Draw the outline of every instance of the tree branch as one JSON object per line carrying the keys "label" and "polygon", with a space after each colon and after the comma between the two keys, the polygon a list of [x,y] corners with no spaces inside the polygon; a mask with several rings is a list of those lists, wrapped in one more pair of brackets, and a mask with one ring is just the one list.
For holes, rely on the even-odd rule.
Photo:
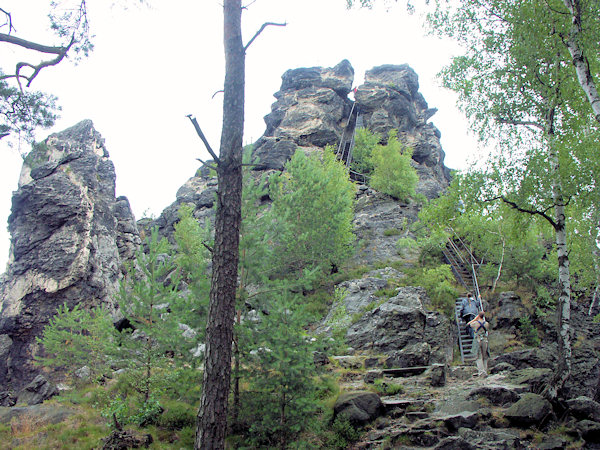
{"label": "tree branch", "polygon": [[[75,36],[73,35],[68,47],[45,47],[48,49],[57,49],[61,50],[57,54],[57,57],[51,60],[43,61],[36,65],[25,62],[20,62],[16,64],[15,74],[11,75],[3,75],[0,79],[16,78],[18,84],[21,91],[23,91],[21,83],[21,78],[27,80],[27,87],[29,87],[42,69],[59,64],[64,58],[75,41]],[[21,74],[21,70],[26,67],[33,69],[33,72],[28,76]],[[52,51],[45,51],[38,49],[35,50],[45,53],[57,53]],[[3,41],[2,36],[13,37],[4,34],[0,34],[0,41]],[[4,40],[4,42],[11,42],[8,40]]]}
{"label": "tree branch", "polygon": [[206,162],[199,158],[196,158],[203,166],[208,167],[208,168],[216,171],[217,169],[217,167]]}
{"label": "tree branch", "polygon": [[202,241],[202,245],[212,254],[214,252],[213,248],[209,246],[206,242],[207,241]]}
{"label": "tree branch", "polygon": [[8,34],[10,34],[12,30],[16,31],[12,23],[12,17],[11,13],[1,8],[0,7],[0,12],[1,12],[6,15],[6,22],[3,26],[7,24],[8,24],[9,28]]}
{"label": "tree branch", "polygon": [[262,32],[267,26],[287,26],[287,23],[283,23],[265,22],[250,40],[244,47],[244,52],[246,52],[249,47],[254,41]]}
{"label": "tree branch", "polygon": [[37,43],[30,41],[8,34],[4,33],[0,33],[0,42],[5,42],[29,49],[44,53],[56,54],[58,55],[64,53],[69,47],[61,47],[49,46]]}
{"label": "tree branch", "polygon": [[200,127],[197,121],[197,119],[190,114],[189,114],[185,117],[188,117],[192,123],[198,135],[204,144],[207,150],[213,158],[215,162],[216,162],[218,166],[220,164],[220,160],[219,158],[212,149]]}
{"label": "tree branch", "polygon": [[540,129],[541,131],[545,131],[545,128],[540,124],[536,122],[530,121],[525,121],[511,120],[498,117],[496,117],[496,121],[500,123],[505,124],[520,126],[531,126]]}
{"label": "tree branch", "polygon": [[526,213],[532,215],[539,215],[545,219],[551,224],[553,228],[557,229],[557,224],[551,217],[547,215],[545,211],[547,211],[555,205],[552,206],[543,211],[541,211],[530,209],[526,209],[521,207],[514,202],[509,200],[503,196],[497,196],[489,199],[483,200],[483,202],[492,202],[497,200],[501,200],[510,206],[514,209],[520,212]]}

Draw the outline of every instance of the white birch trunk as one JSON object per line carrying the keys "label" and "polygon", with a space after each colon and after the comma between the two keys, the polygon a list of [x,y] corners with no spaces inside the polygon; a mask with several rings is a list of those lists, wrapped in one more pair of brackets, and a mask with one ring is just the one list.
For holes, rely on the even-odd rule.
{"label": "white birch trunk", "polygon": [[566,221],[563,191],[560,175],[560,165],[558,155],[552,139],[550,141],[549,158],[551,169],[550,175],[553,179],[552,188],[553,200],[555,204],[555,214],[554,223],[558,262],[559,297],[557,306],[558,318],[558,354],[559,358],[558,365],[553,378],[543,393],[549,398],[556,398],[559,392],[570,375],[571,369],[571,357],[572,353],[570,337],[570,297],[571,293],[569,263],[566,226]]}
{"label": "white birch trunk", "polygon": [[579,0],[562,0],[571,14],[572,20],[572,24],[568,39],[566,40],[566,44],[574,65],[579,83],[584,91],[591,105],[596,120],[600,123],[600,97],[593,78],[590,72],[588,61],[580,45],[582,32],[581,19],[581,13],[579,4]]}

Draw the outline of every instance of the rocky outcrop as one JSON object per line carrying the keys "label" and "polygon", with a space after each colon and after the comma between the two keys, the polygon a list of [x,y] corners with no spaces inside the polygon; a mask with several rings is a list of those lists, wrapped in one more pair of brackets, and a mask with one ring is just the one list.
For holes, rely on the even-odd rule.
{"label": "rocky outcrop", "polygon": [[364,119],[365,126],[386,140],[390,130],[397,130],[400,142],[413,149],[413,163],[419,176],[418,192],[431,199],[438,196],[447,185],[450,178],[448,169],[443,164],[445,156],[440,143],[441,132],[428,121],[438,110],[430,108],[422,95],[418,92],[419,86],[417,74],[407,64],[402,65],[384,65],[373,68],[365,73],[365,83],[357,88],[355,95],[356,102]]}
{"label": "rocky outcrop", "polygon": [[347,125],[356,121],[357,113],[362,117],[364,126],[379,134],[385,143],[389,131],[396,130],[401,143],[413,149],[413,164],[419,176],[417,192],[434,199],[449,184],[449,170],[444,165],[444,154],[440,142],[440,132],[428,121],[436,110],[429,108],[426,101],[419,92],[418,75],[407,65],[385,65],[376,67],[365,73],[365,83],[356,89],[354,103],[348,97],[354,79],[354,70],[348,61],[344,60],[332,68],[313,67],[290,70],[283,75],[281,88],[275,95],[277,101],[271,106],[271,112],[265,118],[266,130],[263,136],[256,142],[253,154],[258,169],[271,169],[282,170],[284,165],[298,148],[308,152],[321,149],[327,145],[337,146]]}
{"label": "rocky outcrop", "polygon": [[204,166],[196,171],[195,175],[187,180],[178,190],[176,194],[176,200],[164,210],[158,218],[154,219],[142,219],[138,222],[138,226],[147,234],[152,228],[157,227],[160,237],[166,237],[173,245],[175,242],[174,237],[175,225],[179,220],[179,210],[182,205],[190,205],[194,210],[194,216],[203,227],[208,223],[212,223],[214,219],[214,211],[213,206],[215,201],[217,189],[217,179],[216,174]]}
{"label": "rocky outcrop", "polygon": [[424,289],[416,287],[402,287],[397,289],[397,294],[372,310],[367,312],[357,321],[348,328],[346,340],[354,349],[389,355],[388,366],[393,365],[399,367],[424,366],[434,363],[446,363],[451,361],[454,342],[451,326],[448,319],[439,313],[426,311],[424,305],[428,301]]}
{"label": "rocky outcrop", "polygon": [[348,118],[351,108],[351,102],[348,98],[348,94],[351,90],[354,76],[354,70],[348,61],[344,60],[333,68],[312,67],[289,70],[283,74],[281,88],[275,95],[277,101],[271,106],[271,112],[265,118],[267,128],[263,136],[256,142],[253,156],[261,169],[281,169],[297,148],[311,149],[322,148],[329,144],[336,144],[343,132],[344,120]]}
{"label": "rocky outcrop", "polygon": [[132,257],[140,243],[134,218],[126,198],[115,198],[115,172],[103,139],[88,119],[64,131],[50,136],[31,151],[25,159],[17,191],[13,195],[9,227],[12,238],[9,266],[0,283],[0,385],[24,386],[35,377],[35,370],[31,363],[38,350],[36,339],[58,306],[64,303],[71,307],[77,304],[87,307],[105,304],[114,310],[114,297],[122,271],[122,262]]}

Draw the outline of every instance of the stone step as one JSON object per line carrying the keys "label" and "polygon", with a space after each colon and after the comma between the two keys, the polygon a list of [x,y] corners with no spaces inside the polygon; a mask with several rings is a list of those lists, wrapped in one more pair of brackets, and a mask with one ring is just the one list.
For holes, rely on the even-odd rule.
{"label": "stone step", "polygon": [[397,377],[408,377],[421,374],[432,366],[414,366],[416,367],[393,368],[383,369],[382,372],[386,375]]}

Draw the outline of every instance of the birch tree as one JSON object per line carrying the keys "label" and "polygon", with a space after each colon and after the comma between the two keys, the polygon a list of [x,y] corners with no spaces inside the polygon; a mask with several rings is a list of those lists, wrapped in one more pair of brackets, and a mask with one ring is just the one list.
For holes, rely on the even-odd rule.
{"label": "birch tree", "polygon": [[441,0],[437,2],[435,11],[429,18],[434,30],[444,36],[455,38],[465,48],[465,55],[456,58],[442,73],[443,85],[459,93],[459,104],[484,142],[498,142],[501,152],[494,160],[496,182],[488,201],[502,201],[519,212],[541,218],[551,225],[554,231],[558,265],[559,295],[557,305],[558,311],[559,361],[555,376],[545,392],[548,397],[555,398],[571,372],[570,318],[571,284],[565,208],[574,192],[565,188],[565,180],[578,175],[569,170],[576,162],[571,137],[595,131],[591,123],[571,73],[570,58],[562,41],[567,25],[553,20],[556,4],[531,1],[518,3],[501,0],[465,0],[455,5]]}

